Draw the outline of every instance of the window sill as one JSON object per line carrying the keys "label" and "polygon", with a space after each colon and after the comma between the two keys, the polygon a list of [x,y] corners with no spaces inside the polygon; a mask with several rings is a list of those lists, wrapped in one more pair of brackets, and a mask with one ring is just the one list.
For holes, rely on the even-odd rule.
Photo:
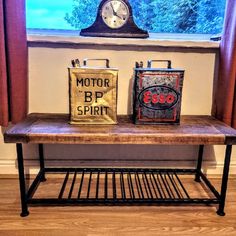
{"label": "window sill", "polygon": [[209,35],[199,35],[177,34],[163,34],[151,33],[149,38],[145,39],[112,38],[94,37],[83,37],[79,36],[79,31],[55,30],[39,30],[29,29],[27,38],[29,46],[50,45],[54,44],[59,45],[84,45],[115,46],[134,46],[157,47],[193,48],[208,49],[215,49],[219,48],[220,41],[211,41]]}

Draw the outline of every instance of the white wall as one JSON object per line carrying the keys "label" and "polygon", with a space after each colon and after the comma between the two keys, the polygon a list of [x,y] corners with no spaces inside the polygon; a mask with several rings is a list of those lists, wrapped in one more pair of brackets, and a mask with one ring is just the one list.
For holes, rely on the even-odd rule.
{"label": "white wall", "polygon": [[[130,85],[135,61],[139,61],[143,60],[145,62],[149,59],[171,59],[174,68],[181,68],[185,69],[185,74],[182,104],[182,114],[196,114],[209,115],[211,111],[213,82],[215,73],[216,59],[217,49],[191,49],[152,47],[130,46],[99,46],[97,50],[95,46],[81,45],[69,48],[51,47],[44,47],[35,45],[29,48],[29,112],[38,112],[68,113],[68,81],[67,68],[70,63],[71,59],[77,58],[81,59],[86,58],[109,58],[112,66],[119,68],[118,101],[118,114],[131,114],[130,103],[131,96]],[[118,145],[112,146],[93,145],[88,147],[87,145],[81,146],[46,145],[45,149],[46,153],[47,159],[51,160],[49,164],[54,163],[63,158],[70,159],[80,159],[79,164],[88,165],[128,165],[133,166],[137,165],[154,166],[160,164],[164,166],[177,165],[174,160],[179,160],[178,164],[182,166],[194,165],[197,154],[197,147],[192,146],[188,147],[184,146],[165,147],[157,146],[130,146]],[[15,162],[16,155],[14,145],[10,144],[4,144],[1,135],[0,140],[0,173],[16,173]],[[207,146],[205,154],[206,165],[210,173],[218,173],[221,171],[224,157],[224,148]],[[27,158],[30,159],[29,164],[37,166],[37,147],[34,145],[29,145],[24,147]],[[232,170],[236,171],[234,159],[232,165]],[[65,165],[64,161],[59,163]],[[168,160],[168,162],[163,162],[163,160]],[[101,161],[95,161],[96,158]]]}
{"label": "white wall", "polygon": [[158,59],[168,59],[172,60],[174,68],[184,68],[186,72],[185,76],[183,93],[182,114],[210,114],[211,108],[213,79],[215,60],[215,54],[211,53],[195,53],[173,52],[122,51],[108,50],[78,49],[60,49],[38,48],[30,48],[30,62],[29,66],[30,74],[30,112],[68,112],[68,83],[67,68],[72,58],[109,58],[112,66],[119,68],[118,101],[118,114],[125,114],[130,113],[129,104],[131,96],[129,89],[130,82],[133,72],[134,63],[141,60],[146,61],[151,58]]}

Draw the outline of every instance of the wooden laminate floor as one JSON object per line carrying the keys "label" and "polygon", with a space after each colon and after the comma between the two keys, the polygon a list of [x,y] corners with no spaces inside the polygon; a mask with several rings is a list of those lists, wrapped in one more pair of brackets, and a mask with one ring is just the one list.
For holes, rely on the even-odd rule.
{"label": "wooden laminate floor", "polygon": [[[9,235],[65,235],[76,235],[81,236],[86,235],[90,236],[111,235],[142,235],[146,236],[151,235],[158,235],[162,236],[171,235],[228,235],[236,235],[236,176],[231,176],[229,182],[226,207],[226,217],[221,217],[215,214],[216,210],[216,206],[199,206],[195,207],[189,206],[133,206],[129,207],[125,206],[121,207],[102,206],[82,207],[29,207],[30,215],[25,218],[20,218],[20,205],[19,196],[18,179],[14,179],[0,178],[0,235],[8,236]],[[213,183],[219,187],[220,183],[220,178],[214,178]]]}

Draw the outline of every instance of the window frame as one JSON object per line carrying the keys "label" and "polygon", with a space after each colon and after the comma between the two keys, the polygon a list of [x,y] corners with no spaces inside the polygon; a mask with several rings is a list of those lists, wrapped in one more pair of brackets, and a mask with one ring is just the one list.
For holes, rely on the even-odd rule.
{"label": "window frame", "polygon": [[73,30],[57,30],[35,29],[27,29],[27,38],[29,46],[42,44],[56,44],[65,46],[68,45],[87,45],[122,46],[134,46],[157,47],[166,47],[189,48],[209,48],[214,49],[219,48],[220,41],[214,41],[210,40],[212,35],[202,34],[175,34],[171,33],[167,34],[159,33],[150,33],[150,37],[146,39],[131,38],[119,38],[117,41],[117,38],[99,37],[83,37],[79,35],[79,31]]}

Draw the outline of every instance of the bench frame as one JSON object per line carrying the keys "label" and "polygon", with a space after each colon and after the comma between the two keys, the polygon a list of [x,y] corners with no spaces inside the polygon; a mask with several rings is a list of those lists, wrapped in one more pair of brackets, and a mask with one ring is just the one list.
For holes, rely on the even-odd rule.
{"label": "bench frame", "polygon": [[[81,205],[101,204],[110,205],[121,205],[164,204],[182,204],[218,204],[217,214],[221,216],[225,215],[224,211],[227,187],[232,145],[228,145],[226,146],[224,167],[220,194],[211,183],[204,173],[201,171],[203,157],[204,145],[199,146],[198,160],[196,169],[143,169],[139,168],[135,169],[125,169],[117,168],[113,169],[105,168],[104,169],[98,168],[46,168],[44,162],[44,157],[43,144],[38,145],[40,165],[40,169],[38,174],[31,185],[28,191],[26,189],[24,166],[23,148],[21,143],[16,143],[17,151],[17,155],[20,187],[22,212],[21,217],[29,216],[28,205]],[[79,198],[75,199],[67,198],[62,198],[62,196],[68,176],[65,179],[62,186],[61,194],[58,198],[52,199],[47,198],[43,199],[33,199],[33,196],[37,189],[40,183],[46,181],[45,174],[54,173],[59,173],[57,172],[64,173],[94,172],[103,173],[125,173],[138,174],[142,173],[147,174],[153,173],[158,174],[173,174],[177,175],[189,174],[194,175],[195,182],[203,182],[213,194],[215,198],[190,198],[186,192],[187,197],[177,198],[157,198],[153,197],[134,199],[136,198],[116,198],[115,195],[111,198],[105,197],[101,199],[97,198],[93,199],[87,198]],[[186,190],[180,181],[184,192]],[[170,187],[164,186],[168,189]]]}

